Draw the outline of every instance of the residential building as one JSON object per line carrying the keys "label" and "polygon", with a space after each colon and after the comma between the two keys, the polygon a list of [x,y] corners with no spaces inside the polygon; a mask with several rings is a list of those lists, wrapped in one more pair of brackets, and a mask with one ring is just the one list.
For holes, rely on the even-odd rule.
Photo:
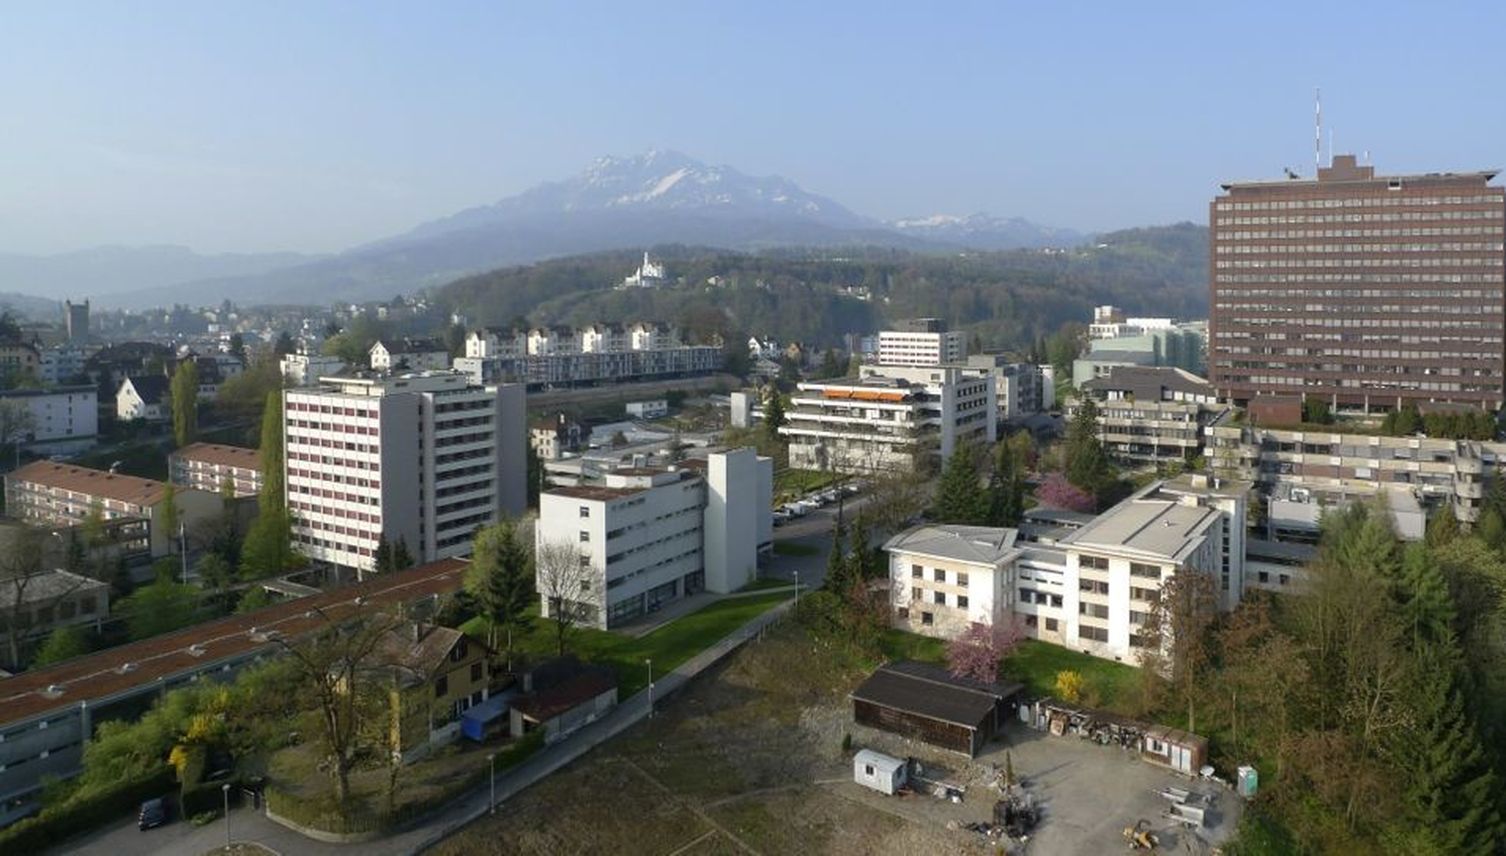
{"label": "residential building", "polygon": [[71,342],[45,348],[40,351],[39,375],[44,385],[72,384],[87,378],[86,366],[90,357],[99,350],[99,346]]}
{"label": "residential building", "polygon": [[369,354],[369,362],[372,370],[382,372],[415,372],[448,369],[450,361],[448,349],[436,339],[426,338],[404,337],[385,341],[379,340],[372,345]]}
{"label": "residential building", "polygon": [[0,649],[0,661],[18,669],[28,662],[35,650],[52,631],[65,626],[92,624],[98,629],[100,622],[109,615],[110,584],[61,569],[56,569],[8,579],[0,587],[0,642],[9,641],[11,632],[15,632],[16,650]]}
{"label": "residential building", "polygon": [[[96,509],[103,521],[120,523],[113,528],[119,540],[115,546],[126,560],[159,558],[168,555],[181,534],[176,527],[169,528],[165,506],[169,486],[164,482],[50,461],[37,461],[6,474],[5,481],[7,515],[35,525],[67,527],[82,526]],[[197,523],[220,513],[222,506],[219,495],[214,492],[185,488],[174,491],[173,501],[179,523],[191,529]]]}
{"label": "residential building", "polygon": [[295,387],[316,385],[320,378],[334,376],[342,373],[348,368],[344,360],[336,356],[320,354],[316,352],[301,351],[282,355],[280,362],[281,372],[289,385]]}
{"label": "residential building", "polygon": [[565,413],[561,412],[554,417],[536,420],[530,424],[530,444],[540,459],[544,461],[560,460],[566,452],[579,452],[585,447],[591,432],[590,427],[567,417]]}
{"label": "residential building", "polygon": [[1157,599],[1163,580],[1181,572],[1209,574],[1219,608],[1228,611],[1238,605],[1246,585],[1245,534],[1247,482],[1222,482],[1190,474],[1149,485],[1100,515],[1060,527],[1049,537],[1023,542],[1018,530],[986,527],[920,526],[893,537],[888,544],[891,603],[896,626],[927,635],[950,639],[973,623],[1018,622],[1025,634],[1101,657],[1135,663],[1147,642],[1139,633]]}
{"label": "residential building", "polygon": [[452,742],[461,735],[462,714],[489,698],[492,679],[491,653],[483,641],[455,629],[416,621],[392,629],[379,640],[374,659],[390,672],[389,706],[392,716],[391,746],[405,763],[421,758],[437,747]]}
{"label": "residential building", "polygon": [[522,386],[471,386],[464,375],[450,370],[391,375],[324,378],[319,386],[284,392],[287,504],[292,516],[295,547],[308,557],[365,572],[375,570],[378,541],[403,542],[420,563],[469,553],[475,528],[521,513],[525,503],[526,469],[525,403]]}
{"label": "residential building", "polygon": [[486,327],[469,332],[466,341],[466,357],[474,359],[501,358],[511,359],[526,356],[528,352],[528,338],[527,333],[506,328]]}
{"label": "residential building", "polygon": [[934,318],[922,318],[898,322],[895,329],[880,331],[878,342],[879,365],[900,366],[931,366],[952,365],[962,362],[967,356],[966,336],[960,331],[947,331],[945,321]]}
{"label": "residential building", "polygon": [[[1291,504],[1283,510],[1299,530],[1301,518],[1310,517],[1313,532],[1322,509],[1385,494],[1397,510],[1413,500],[1425,508],[1450,507],[1458,520],[1471,524],[1480,517],[1488,481],[1506,461],[1506,443],[1411,436],[1401,437],[1344,433],[1337,427],[1327,430],[1292,430],[1221,421],[1206,428],[1207,458],[1215,470],[1254,481],[1263,494]],[[1308,507],[1306,514],[1294,506]]]}
{"label": "residential building", "polygon": [[227,485],[235,498],[253,497],[259,494],[262,488],[261,457],[259,450],[220,444],[196,442],[172,452],[169,456],[170,481],[176,485],[224,495]]}
{"label": "residential building", "polygon": [[[1152,466],[1171,463],[1188,463],[1203,452],[1204,427],[1229,409],[1219,404],[1213,386],[1203,379],[1177,368],[1126,366],[1116,368],[1108,375],[1088,380],[1081,386],[1081,397],[1095,400],[1098,410],[1099,437],[1107,454],[1118,463],[1130,466]],[[1080,404],[1076,400],[1068,406],[1068,416],[1077,414]]]}
{"label": "residential building", "polygon": [[162,375],[147,374],[130,376],[121,381],[116,393],[116,418],[122,422],[140,420],[151,422],[165,421],[171,413],[170,380]]}
{"label": "residential building", "polygon": [[999,422],[1019,421],[1036,414],[1052,410],[1055,406],[1054,366],[1011,362],[1007,356],[1000,354],[969,355],[964,365],[967,374],[992,376],[996,387],[995,395]]}
{"label": "residential building", "polygon": [[410,615],[419,614],[437,597],[460,591],[466,563],[448,560],[273,605],[253,612],[225,617],[18,674],[0,681],[0,807],[0,827],[37,812],[44,783],[53,778],[67,779],[80,773],[84,743],[93,736],[96,723],[138,717],[161,693],[202,680],[229,680],[244,666],[284,653],[286,644],[327,629],[330,623],[345,620],[361,609],[406,605]]}
{"label": "residential building", "polygon": [[743,587],[755,579],[758,554],[772,546],[772,461],[746,448],[717,453],[666,468],[628,468],[606,473],[599,484],[551,488],[541,495],[539,520],[535,532],[537,546],[566,544],[579,550],[583,577],[579,596],[561,605],[556,587],[562,583],[540,576],[541,609],[547,616],[562,607],[575,610],[583,624],[606,630],[653,612],[672,600],[703,591],[727,593]]}
{"label": "residential building", "polygon": [[0,340],[0,379],[9,379],[13,382],[28,378],[40,378],[40,352],[36,343],[17,339]]}
{"label": "residential building", "polygon": [[87,384],[36,389],[14,389],[0,392],[0,400],[24,406],[29,415],[22,442],[25,447],[41,454],[65,454],[84,450],[95,444],[98,433],[98,393],[96,387]]}
{"label": "residential building", "polygon": [[1093,321],[1089,326],[1089,340],[1122,338],[1142,336],[1153,331],[1174,329],[1178,324],[1174,319],[1167,317],[1125,317],[1118,307],[1109,305],[1095,307]]}
{"label": "residential building", "polygon": [[939,455],[943,461],[962,443],[992,444],[997,437],[996,385],[991,377],[974,374],[955,366],[915,367],[862,365],[859,378],[800,383],[779,432],[788,441],[791,467],[852,472],[914,469],[919,456]]}
{"label": "residential building", "polygon": [[80,304],[76,304],[69,299],[65,299],[64,307],[65,311],[65,327],[67,341],[74,342],[89,338],[90,333],[90,302],[87,298]]}
{"label": "residential building", "polygon": [[1451,402],[1497,411],[1503,404],[1506,316],[1505,189],[1489,186],[1495,171],[1381,176],[1351,155],[1337,155],[1311,179],[1227,183],[1210,204],[1211,378],[1220,395],[1243,407],[1259,396],[1286,394],[1319,398],[1336,410],[1389,411],[1410,402]]}

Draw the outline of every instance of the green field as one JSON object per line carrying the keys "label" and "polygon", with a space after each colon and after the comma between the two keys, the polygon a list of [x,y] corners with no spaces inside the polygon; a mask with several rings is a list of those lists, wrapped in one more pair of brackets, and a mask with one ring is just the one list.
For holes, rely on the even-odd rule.
{"label": "green field", "polygon": [[799,557],[817,555],[821,550],[815,546],[785,541],[775,543],[772,549],[774,554],[782,556]]}
{"label": "green field", "polygon": [[1053,695],[1057,673],[1064,670],[1075,670],[1082,675],[1086,683],[1085,696],[1091,698],[1096,694],[1095,707],[1113,708],[1119,700],[1127,695],[1139,672],[1135,668],[1037,640],[1025,640],[1004,659],[1001,672],[1002,677],[1025,684],[1028,692],[1037,695]]}
{"label": "green field", "polygon": [[[789,594],[776,593],[722,599],[672,622],[642,637],[634,638],[617,633],[587,628],[571,629],[566,650],[584,661],[610,667],[618,674],[620,696],[625,698],[646,687],[648,682],[647,660],[651,660],[656,676],[671,670],[777,604],[791,599]],[[549,657],[556,653],[553,621],[535,619],[533,629],[514,645],[518,651]],[[487,627],[482,619],[474,618],[461,627],[465,631],[484,638]]]}

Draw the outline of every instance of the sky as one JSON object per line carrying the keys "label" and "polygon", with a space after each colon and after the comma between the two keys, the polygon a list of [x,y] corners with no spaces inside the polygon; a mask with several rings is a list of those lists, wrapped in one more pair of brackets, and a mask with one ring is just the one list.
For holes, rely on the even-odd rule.
{"label": "sky", "polygon": [[204,252],[332,252],[405,231],[419,223],[576,173],[598,156],[667,148],[757,175],[779,174],[868,216],[885,218],[980,211],[1091,231],[1205,218],[1220,180],[1280,177],[1282,168],[1313,169],[1313,89],[1320,86],[1336,152],[1368,152],[1381,173],[1506,167],[1500,98],[1506,55],[1499,47],[1506,3],[1133,3],[613,2],[316,2],[312,0],[86,2],[5,0],[0,26],[0,252],[57,253],[98,245],[178,244]]}

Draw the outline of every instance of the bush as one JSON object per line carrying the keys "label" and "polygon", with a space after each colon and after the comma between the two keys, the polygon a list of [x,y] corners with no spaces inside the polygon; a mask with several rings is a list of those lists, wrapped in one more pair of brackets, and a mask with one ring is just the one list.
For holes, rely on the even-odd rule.
{"label": "bush", "polygon": [[205,811],[192,815],[190,821],[194,827],[200,827],[205,826],[215,821],[218,817],[218,813],[213,811]]}
{"label": "bush", "polygon": [[842,751],[845,753],[851,753],[852,749],[852,737],[850,733],[844,733],[841,745]]}
{"label": "bush", "polygon": [[227,783],[231,785],[230,796],[230,804],[234,806],[239,805],[241,794],[240,782],[234,780],[225,782],[210,782],[186,788],[181,793],[181,807],[183,816],[190,816],[205,812],[216,814],[223,809],[224,799],[221,786]]}
{"label": "bush", "polygon": [[0,831],[0,852],[11,853],[40,852],[56,845],[68,837],[105,823],[117,820],[120,815],[133,813],[141,802],[170,792],[174,784],[172,768],[163,763],[148,775],[122,781],[103,789],[80,788],[62,803],[45,808],[38,816],[21,821]]}

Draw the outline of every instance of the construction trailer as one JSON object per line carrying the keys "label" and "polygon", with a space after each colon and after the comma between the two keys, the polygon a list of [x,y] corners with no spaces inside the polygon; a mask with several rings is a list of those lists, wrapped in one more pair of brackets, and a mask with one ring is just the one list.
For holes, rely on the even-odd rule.
{"label": "construction trailer", "polygon": [[876,751],[865,749],[858,752],[854,757],[854,782],[887,795],[894,795],[908,782],[908,762]]}
{"label": "construction trailer", "polygon": [[1141,740],[1141,755],[1145,760],[1162,765],[1189,776],[1196,776],[1205,762],[1208,752],[1208,739],[1192,733],[1164,726],[1150,726],[1143,730]]}
{"label": "construction trailer", "polygon": [[855,723],[919,740],[930,745],[975,757],[1005,724],[1013,712],[1013,701],[1023,687],[1019,684],[987,684],[953,676],[944,669],[928,664],[906,661],[883,665],[851,694]]}

